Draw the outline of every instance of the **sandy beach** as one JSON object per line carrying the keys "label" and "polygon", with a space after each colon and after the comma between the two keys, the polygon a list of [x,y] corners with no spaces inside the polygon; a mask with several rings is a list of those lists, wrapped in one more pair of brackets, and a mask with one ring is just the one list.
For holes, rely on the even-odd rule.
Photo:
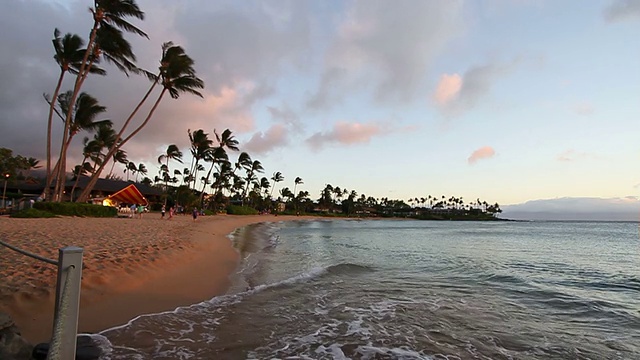
{"label": "sandy beach", "polygon": [[[84,264],[80,310],[79,332],[95,332],[124,323],[138,315],[169,310],[206,300],[226,292],[229,286],[229,275],[237,268],[238,256],[227,237],[234,229],[253,223],[274,221],[301,220],[303,217],[262,215],[250,216],[201,216],[194,222],[190,216],[176,216],[171,220],[160,220],[160,214],[144,214],[143,219],[115,218],[85,218],[65,217],[49,219],[22,219],[0,218],[0,239],[6,242],[39,255],[57,260],[59,247],[78,246],[84,249]],[[56,267],[30,258],[0,246],[0,311],[9,312],[24,335],[31,342],[44,342],[50,339],[53,317],[56,274]]]}

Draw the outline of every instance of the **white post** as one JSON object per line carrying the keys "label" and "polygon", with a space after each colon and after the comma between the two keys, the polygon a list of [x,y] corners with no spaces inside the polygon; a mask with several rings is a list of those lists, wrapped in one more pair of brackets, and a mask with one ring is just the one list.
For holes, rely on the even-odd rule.
{"label": "white post", "polygon": [[82,265],[83,249],[71,246],[59,249],[57,286],[56,289],[56,300],[54,316],[54,324],[52,340],[49,350],[48,359],[59,357],[59,359],[75,359],[76,353],[76,345],[77,329],[79,314],[79,307],[82,271]]}

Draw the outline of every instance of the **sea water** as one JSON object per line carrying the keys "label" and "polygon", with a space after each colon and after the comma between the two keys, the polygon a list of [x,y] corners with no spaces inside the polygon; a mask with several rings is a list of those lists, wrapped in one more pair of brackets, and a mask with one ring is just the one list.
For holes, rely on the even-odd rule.
{"label": "sea water", "polygon": [[455,222],[380,220],[333,220],[329,221],[300,221],[253,225],[237,230],[230,237],[242,260],[229,293],[201,303],[164,313],[141,316],[122,326],[107,330],[96,336],[105,349],[104,359],[640,359],[640,243],[637,223],[578,222]]}

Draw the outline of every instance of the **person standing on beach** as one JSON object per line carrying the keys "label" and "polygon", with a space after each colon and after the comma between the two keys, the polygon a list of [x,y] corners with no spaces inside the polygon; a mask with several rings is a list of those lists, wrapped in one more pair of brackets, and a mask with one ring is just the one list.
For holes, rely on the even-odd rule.
{"label": "person standing on beach", "polygon": [[166,207],[163,203],[161,210],[161,219],[164,219],[165,214],[166,210]]}
{"label": "person standing on beach", "polygon": [[192,213],[193,219],[193,221],[197,221],[196,220],[198,216],[198,210],[195,206]]}
{"label": "person standing on beach", "polygon": [[174,212],[175,210],[173,206],[171,207],[170,207],[168,220],[171,220],[173,218]]}
{"label": "person standing on beach", "polygon": [[136,204],[132,204],[130,207],[130,218],[134,218],[135,217],[136,209],[137,209],[137,205]]}
{"label": "person standing on beach", "polygon": [[141,219],[142,219],[142,214],[144,210],[144,206],[141,204],[139,204],[137,209],[138,213],[138,218]]}

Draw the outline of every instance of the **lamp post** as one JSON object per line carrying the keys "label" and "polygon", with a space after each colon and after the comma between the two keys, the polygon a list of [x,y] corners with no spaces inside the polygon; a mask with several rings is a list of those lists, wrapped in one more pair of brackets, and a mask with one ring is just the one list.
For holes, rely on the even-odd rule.
{"label": "lamp post", "polygon": [[3,193],[3,208],[7,209],[6,208],[6,190],[8,179],[10,176],[10,174],[8,173],[6,173],[5,176],[4,188]]}

